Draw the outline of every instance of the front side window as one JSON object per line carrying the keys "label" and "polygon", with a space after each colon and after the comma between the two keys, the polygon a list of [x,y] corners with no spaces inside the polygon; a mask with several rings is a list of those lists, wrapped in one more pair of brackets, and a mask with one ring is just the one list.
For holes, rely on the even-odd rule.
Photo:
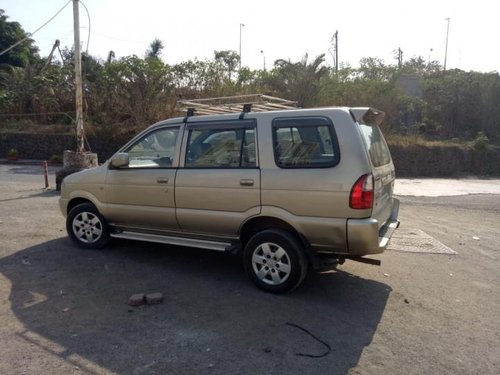
{"label": "front side window", "polygon": [[146,134],[142,137],[126,150],[129,155],[129,168],[135,168],[139,167],[146,168],[166,168],[171,167],[174,157],[179,128],[163,128]]}
{"label": "front side window", "polygon": [[319,118],[293,118],[275,119],[273,122],[273,140],[275,159],[277,165],[281,168],[307,168],[330,167],[335,165],[340,161],[339,149],[333,126],[329,120],[320,116]]}
{"label": "front side window", "polygon": [[245,168],[256,167],[255,129],[251,128],[240,128],[229,129],[225,126],[222,130],[215,127],[206,127],[189,129],[188,142],[185,163],[185,167],[198,168]]}

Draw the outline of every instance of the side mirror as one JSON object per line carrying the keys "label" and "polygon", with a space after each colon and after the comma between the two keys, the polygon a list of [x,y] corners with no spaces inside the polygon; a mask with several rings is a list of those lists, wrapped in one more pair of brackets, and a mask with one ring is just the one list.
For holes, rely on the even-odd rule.
{"label": "side mirror", "polygon": [[129,164],[129,157],[128,153],[118,153],[114,155],[113,156],[110,161],[110,166],[113,168],[118,168],[127,167]]}

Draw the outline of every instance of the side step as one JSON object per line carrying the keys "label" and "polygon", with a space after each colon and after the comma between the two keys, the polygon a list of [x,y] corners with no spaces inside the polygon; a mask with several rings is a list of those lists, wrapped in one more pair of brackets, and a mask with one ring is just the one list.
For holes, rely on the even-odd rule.
{"label": "side step", "polygon": [[220,251],[225,251],[230,248],[231,244],[230,242],[225,242],[211,241],[198,239],[179,237],[158,235],[154,234],[126,231],[124,231],[115,233],[111,233],[110,236],[116,238],[135,240],[158,243],[181,246],[192,247]]}

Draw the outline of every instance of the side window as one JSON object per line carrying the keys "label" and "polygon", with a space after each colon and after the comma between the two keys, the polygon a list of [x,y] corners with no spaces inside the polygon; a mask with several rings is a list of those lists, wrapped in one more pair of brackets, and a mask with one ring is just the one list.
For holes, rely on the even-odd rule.
{"label": "side window", "polygon": [[378,126],[359,123],[362,136],[368,151],[373,164],[376,168],[390,163],[392,159],[391,158],[389,150],[384,138]]}
{"label": "side window", "polygon": [[273,140],[275,159],[276,164],[281,168],[307,168],[330,167],[336,165],[340,159],[338,144],[333,126],[329,120],[322,117],[316,118],[291,118],[275,119],[273,122]]}
{"label": "side window", "polygon": [[188,141],[185,163],[185,167],[198,168],[229,168],[256,167],[256,161],[255,132],[253,128],[242,128],[228,129],[227,127],[219,129],[215,126],[213,127],[194,128],[189,130]]}
{"label": "side window", "polygon": [[163,128],[146,134],[126,150],[129,155],[129,168],[135,168],[139,167],[144,168],[156,168],[161,167],[166,168],[171,167],[174,156],[175,148],[179,131],[179,128]]}

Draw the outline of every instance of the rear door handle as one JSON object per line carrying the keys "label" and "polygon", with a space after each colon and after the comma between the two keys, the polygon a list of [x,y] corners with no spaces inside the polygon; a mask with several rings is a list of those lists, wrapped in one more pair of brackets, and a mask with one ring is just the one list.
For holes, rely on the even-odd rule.
{"label": "rear door handle", "polygon": [[240,185],[243,186],[253,186],[254,184],[254,180],[252,179],[241,179],[240,181]]}
{"label": "rear door handle", "polygon": [[157,179],[157,183],[165,184],[168,183],[169,179],[168,181],[168,178],[164,177],[160,177],[158,178]]}

